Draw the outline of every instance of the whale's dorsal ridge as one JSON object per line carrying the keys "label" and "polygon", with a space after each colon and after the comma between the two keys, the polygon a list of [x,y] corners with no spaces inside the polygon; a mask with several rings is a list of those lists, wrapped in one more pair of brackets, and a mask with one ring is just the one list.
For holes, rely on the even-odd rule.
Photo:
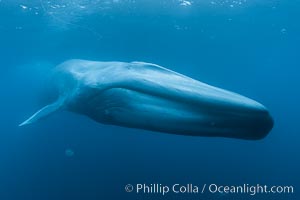
{"label": "whale's dorsal ridge", "polygon": [[31,116],[23,122],[18,125],[21,126],[22,126],[30,124],[35,122],[43,118],[48,116],[53,113],[61,109],[63,106],[66,98],[63,96],[62,96],[58,98],[58,100],[51,104],[49,104],[45,106],[36,112]]}

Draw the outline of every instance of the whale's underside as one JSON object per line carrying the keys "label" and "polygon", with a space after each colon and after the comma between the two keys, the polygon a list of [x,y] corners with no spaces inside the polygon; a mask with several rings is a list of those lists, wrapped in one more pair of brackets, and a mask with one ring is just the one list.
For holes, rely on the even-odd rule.
{"label": "whale's underside", "polygon": [[85,115],[101,123],[116,125],[122,126],[183,135],[202,136],[227,137],[245,139],[259,139],[265,137],[271,129],[273,125],[273,121],[268,111],[264,106],[257,102],[241,95],[211,86],[175,72],[154,64],[141,62],[133,62],[129,63],[121,62],[101,62],[81,60],[69,60],[56,67],[56,78],[60,94],[57,101],[52,104],[46,106],[37,112],[27,120],[20,125],[29,124],[54,112],[63,109]]}

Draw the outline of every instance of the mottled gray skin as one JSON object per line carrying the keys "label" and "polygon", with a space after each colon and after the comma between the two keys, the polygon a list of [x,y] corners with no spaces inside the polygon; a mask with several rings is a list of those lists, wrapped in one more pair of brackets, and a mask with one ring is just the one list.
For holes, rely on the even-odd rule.
{"label": "mottled gray skin", "polygon": [[175,72],[154,64],[141,62],[101,62],[82,60],[69,60],[57,66],[55,78],[59,86],[60,96],[57,101],[44,107],[20,125],[25,125],[33,122],[58,110],[63,109],[85,115],[101,123],[175,134],[197,136],[224,137],[247,139],[259,139],[265,137],[273,126],[273,121],[267,109],[260,103],[235,93],[211,86]]}

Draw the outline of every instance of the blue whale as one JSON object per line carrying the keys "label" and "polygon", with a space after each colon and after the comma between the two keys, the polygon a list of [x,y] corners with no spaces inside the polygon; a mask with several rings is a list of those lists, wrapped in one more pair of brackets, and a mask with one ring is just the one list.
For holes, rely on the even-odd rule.
{"label": "blue whale", "polygon": [[64,62],[56,67],[54,75],[56,83],[58,86],[59,94],[56,101],[42,108],[18,126],[27,125],[60,110],[66,110],[87,116],[96,121],[101,123],[148,130],[182,135],[237,138],[242,139],[255,140],[264,138],[273,127],[273,120],[268,111],[262,104],[241,95],[203,83],[155,64],[140,62],[103,62],[73,59]]}

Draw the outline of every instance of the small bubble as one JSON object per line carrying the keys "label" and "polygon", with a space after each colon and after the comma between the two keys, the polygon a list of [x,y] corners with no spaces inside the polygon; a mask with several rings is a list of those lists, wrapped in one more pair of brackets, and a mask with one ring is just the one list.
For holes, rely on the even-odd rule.
{"label": "small bubble", "polygon": [[283,34],[286,34],[287,33],[287,29],[283,28],[279,31]]}
{"label": "small bubble", "polygon": [[185,0],[181,0],[179,1],[181,6],[191,6],[192,4],[192,2],[190,1]]}
{"label": "small bubble", "polygon": [[21,8],[25,10],[25,9],[29,8],[28,7],[24,5],[20,5]]}
{"label": "small bubble", "polygon": [[66,149],[65,151],[65,155],[68,157],[70,157],[74,156],[74,151],[71,149]]}

